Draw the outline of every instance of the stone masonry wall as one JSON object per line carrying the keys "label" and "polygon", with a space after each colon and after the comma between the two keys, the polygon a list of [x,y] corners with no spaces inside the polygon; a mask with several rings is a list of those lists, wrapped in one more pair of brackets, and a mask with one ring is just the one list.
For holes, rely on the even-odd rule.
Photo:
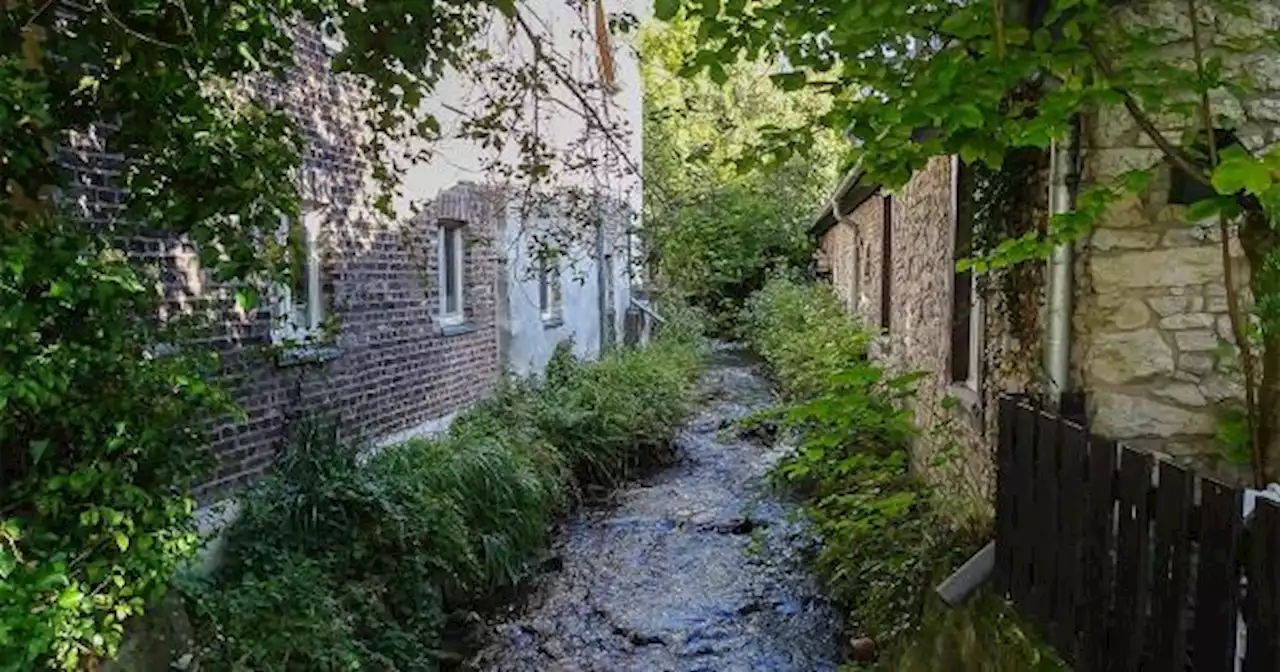
{"label": "stone masonry wall", "polygon": [[[421,216],[388,222],[369,205],[374,194],[367,178],[368,165],[358,146],[362,124],[357,89],[351,81],[333,74],[318,32],[303,25],[296,33],[297,65],[282,81],[263,79],[247,84],[259,99],[286,109],[301,125],[307,144],[300,172],[302,200],[326,213],[321,234],[324,311],[340,325],[330,350],[312,361],[292,361],[270,346],[271,314],[267,306],[247,314],[234,305],[226,288],[212,284],[196,263],[194,251],[176,240],[138,239],[129,248],[135,258],[164,268],[166,302],[171,310],[189,309],[195,296],[213,301],[220,326],[196,344],[222,353],[226,380],[247,417],[242,421],[226,419],[212,423],[212,446],[218,465],[199,491],[203,500],[215,499],[269,469],[290,422],[311,413],[330,412],[351,439],[372,440],[422,424],[480,400],[489,392],[499,370],[495,316],[497,193],[478,185],[462,184],[440,193]],[[76,173],[73,207],[88,222],[104,224],[118,216],[125,195],[116,185],[122,157],[109,151],[109,138],[80,137],[66,159]],[[444,333],[437,323],[436,247],[440,218],[466,222],[465,328]],[[409,194],[423,200],[433,194]]]}
{"label": "stone masonry wall", "polygon": [[[1227,306],[1217,221],[1189,222],[1186,206],[1170,204],[1171,171],[1153,142],[1123,109],[1109,108],[1086,119],[1084,164],[1086,181],[1101,182],[1128,170],[1156,167],[1156,178],[1148,189],[1115,205],[1087,241],[1077,268],[1076,345],[1073,355],[1079,370],[1081,387],[1087,392],[1094,431],[1176,457],[1228,479],[1239,477],[1241,466],[1226,463],[1214,438],[1222,412],[1243,397]],[[1259,52],[1227,58],[1227,69],[1248,73],[1260,90],[1244,99],[1220,90],[1212,93],[1216,112],[1227,117],[1244,145],[1254,151],[1274,143],[1280,135],[1280,55]],[[1159,23],[1171,29],[1168,53],[1174,58],[1189,53],[1190,22],[1181,4],[1161,0],[1121,14],[1121,20]],[[1280,6],[1272,0],[1254,6],[1256,23],[1206,13],[1205,42],[1217,44],[1233,35],[1280,27]],[[1245,300],[1248,267],[1237,242],[1232,240],[1232,258]],[[1156,119],[1160,130],[1177,144],[1187,122],[1175,119]]]}
{"label": "stone masonry wall", "polygon": [[[985,500],[991,479],[990,449],[985,440],[987,419],[995,408],[984,400],[989,395],[972,393],[972,403],[953,406],[943,401],[957,392],[950,379],[950,331],[954,244],[952,224],[951,157],[937,157],[893,195],[890,329],[876,340],[871,354],[893,374],[922,371],[928,374],[920,383],[914,409],[921,432],[912,451],[915,466],[954,496],[981,507]],[[833,266],[833,283],[853,313],[872,329],[880,328],[884,196],[887,191],[872,195],[824,236],[823,247]]]}

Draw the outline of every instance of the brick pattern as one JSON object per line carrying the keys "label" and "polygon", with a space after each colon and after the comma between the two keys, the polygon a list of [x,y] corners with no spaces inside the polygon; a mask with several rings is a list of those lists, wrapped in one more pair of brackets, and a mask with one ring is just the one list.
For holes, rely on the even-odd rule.
{"label": "brick pattern", "polygon": [[[141,262],[159,266],[169,310],[182,311],[207,302],[220,326],[198,342],[222,353],[226,381],[247,416],[243,421],[224,419],[211,423],[212,446],[218,466],[198,491],[205,502],[222,496],[269,470],[290,423],[309,414],[324,413],[339,421],[347,438],[372,441],[475,403],[489,393],[500,369],[494,299],[499,266],[493,242],[499,223],[498,193],[467,182],[444,191],[417,217],[389,223],[370,206],[374,194],[360,147],[362,120],[356,84],[329,71],[329,57],[315,30],[304,25],[296,30],[297,66],[282,80],[261,78],[246,82],[246,88],[261,100],[284,107],[300,124],[308,141],[299,175],[303,202],[322,209],[322,279],[326,316],[338,322],[334,357],[285,365],[269,345],[273,320],[268,305],[247,314],[234,305],[226,288],[213,285],[197,266],[193,250],[177,241],[154,238],[130,240],[127,249]],[[82,218],[103,226],[117,216],[124,196],[115,183],[122,157],[108,152],[101,138],[87,136],[69,144],[64,161],[75,173],[77,187],[66,195]],[[465,222],[465,329],[442,330],[438,322],[437,249],[441,218]]]}

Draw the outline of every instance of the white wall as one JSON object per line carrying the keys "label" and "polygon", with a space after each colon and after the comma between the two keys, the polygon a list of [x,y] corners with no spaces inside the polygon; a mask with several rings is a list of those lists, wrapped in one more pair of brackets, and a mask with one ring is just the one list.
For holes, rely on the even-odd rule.
{"label": "white wall", "polygon": [[[548,219],[527,220],[521,217],[520,208],[509,206],[502,244],[505,273],[505,292],[500,292],[499,305],[506,311],[499,323],[506,332],[500,340],[504,346],[504,363],[509,371],[519,375],[541,375],[558,344],[572,339],[575,355],[585,360],[599,357],[603,338],[601,312],[601,267],[594,238],[582,241],[562,257],[559,268],[563,300],[559,321],[545,322],[541,314],[537,248],[534,237],[539,230],[564,224]],[[621,343],[624,313],[630,301],[630,285],[626,260],[626,237],[618,234],[622,222],[616,217],[609,219],[604,240],[606,253],[612,256],[612,295],[614,344]]]}
{"label": "white wall", "polygon": [[[462,129],[462,119],[483,109],[487,84],[474,81],[472,75],[452,73],[439,82],[436,95],[423,106],[439,120],[444,138],[429,146],[434,158],[408,167],[402,172],[403,190],[397,206],[402,213],[410,213],[410,204],[434,198],[441,191],[463,180],[481,183],[501,181],[487,166],[494,159],[513,166],[520,156],[511,146],[500,152],[480,147],[475,141],[455,137]],[[615,154],[609,168],[557,175],[554,187],[577,186],[610,194],[628,203],[636,213],[641,210],[641,180],[636,171],[641,164],[642,84],[639,71],[639,59],[633,36],[615,36],[612,44],[618,85],[616,93],[604,95],[597,91],[591,101],[599,114],[609,120],[622,122],[626,129],[613,143],[597,136],[588,144],[593,155]],[[597,53],[594,41],[594,6],[590,0],[526,0],[516,4],[521,14],[542,36],[545,50],[570,58],[573,77],[588,80],[598,79]],[[567,110],[559,100],[578,108],[578,101],[566,87],[556,85],[537,107],[538,132],[553,148],[568,149],[583,137],[586,126],[582,112]],[[505,19],[497,16],[489,35],[482,40],[495,57],[513,66],[533,61],[532,41]],[[604,0],[606,13],[627,12],[642,18],[649,13],[649,3],[644,0]],[[629,161],[617,157],[617,146],[625,148]]]}

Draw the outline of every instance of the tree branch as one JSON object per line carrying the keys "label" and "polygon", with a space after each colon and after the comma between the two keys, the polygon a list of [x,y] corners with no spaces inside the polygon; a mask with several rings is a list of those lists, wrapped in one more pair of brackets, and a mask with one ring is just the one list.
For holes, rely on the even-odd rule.
{"label": "tree branch", "polygon": [[[1196,167],[1192,159],[1180,148],[1174,145],[1165,138],[1128,90],[1111,82],[1111,88],[1122,96],[1124,106],[1144,132],[1169,159],[1190,176],[1205,185],[1212,185],[1209,176],[1201,169]],[[1109,63],[1092,40],[1085,40],[1084,43],[1100,71],[1109,81],[1114,79],[1114,72]]]}
{"label": "tree branch", "polygon": [[[1262,435],[1256,390],[1257,373],[1253,350],[1246,332],[1238,289],[1236,285],[1230,248],[1231,228],[1225,214],[1219,212],[1218,220],[1226,296],[1232,332],[1240,352],[1245,381],[1246,410],[1252,446],[1251,457],[1255,487],[1263,487],[1266,479],[1266,444]],[[1207,90],[1202,90],[1199,107],[1202,126],[1207,136],[1209,159],[1211,172],[1218,164],[1218,153],[1216,131],[1213,122],[1210,96]],[[1203,48],[1200,42],[1200,31],[1196,0],[1186,0],[1191,24],[1193,55],[1198,79],[1203,83],[1205,76]]]}

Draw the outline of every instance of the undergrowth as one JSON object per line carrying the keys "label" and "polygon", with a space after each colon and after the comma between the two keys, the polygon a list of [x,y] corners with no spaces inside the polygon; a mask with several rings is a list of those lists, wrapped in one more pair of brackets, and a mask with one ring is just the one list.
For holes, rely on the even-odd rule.
{"label": "undergrowth", "polygon": [[789,404],[752,421],[778,421],[797,441],[796,449],[775,468],[772,479],[795,489],[803,497],[803,508],[822,541],[811,563],[826,584],[829,596],[844,610],[852,634],[874,638],[881,653],[878,669],[917,669],[898,666],[903,652],[914,648],[936,619],[930,606],[932,587],[944,572],[959,565],[984,542],[982,531],[958,527],[942,510],[945,505],[911,469],[908,449],[918,432],[909,403],[923,374],[890,375],[866,357],[866,345],[872,336],[844,311],[831,289],[779,278],[773,280],[751,300],[744,321],[747,341],[765,362]]}
{"label": "undergrowth", "polygon": [[549,541],[550,524],[567,510],[583,487],[613,484],[638,466],[660,458],[689,410],[691,386],[702,352],[695,331],[674,329],[645,349],[618,349],[594,363],[577,362],[565,350],[556,356],[543,381],[507,381],[492,399],[458,418],[445,437],[393,446],[362,463],[357,448],[339,441],[334,427],[315,422],[300,428],[277,473],[246,498],[242,515],[226,534],[225,559],[210,579],[186,586],[198,628],[202,670],[434,670],[459,662],[468,626],[476,621],[476,613],[506,596],[533,570]]}

